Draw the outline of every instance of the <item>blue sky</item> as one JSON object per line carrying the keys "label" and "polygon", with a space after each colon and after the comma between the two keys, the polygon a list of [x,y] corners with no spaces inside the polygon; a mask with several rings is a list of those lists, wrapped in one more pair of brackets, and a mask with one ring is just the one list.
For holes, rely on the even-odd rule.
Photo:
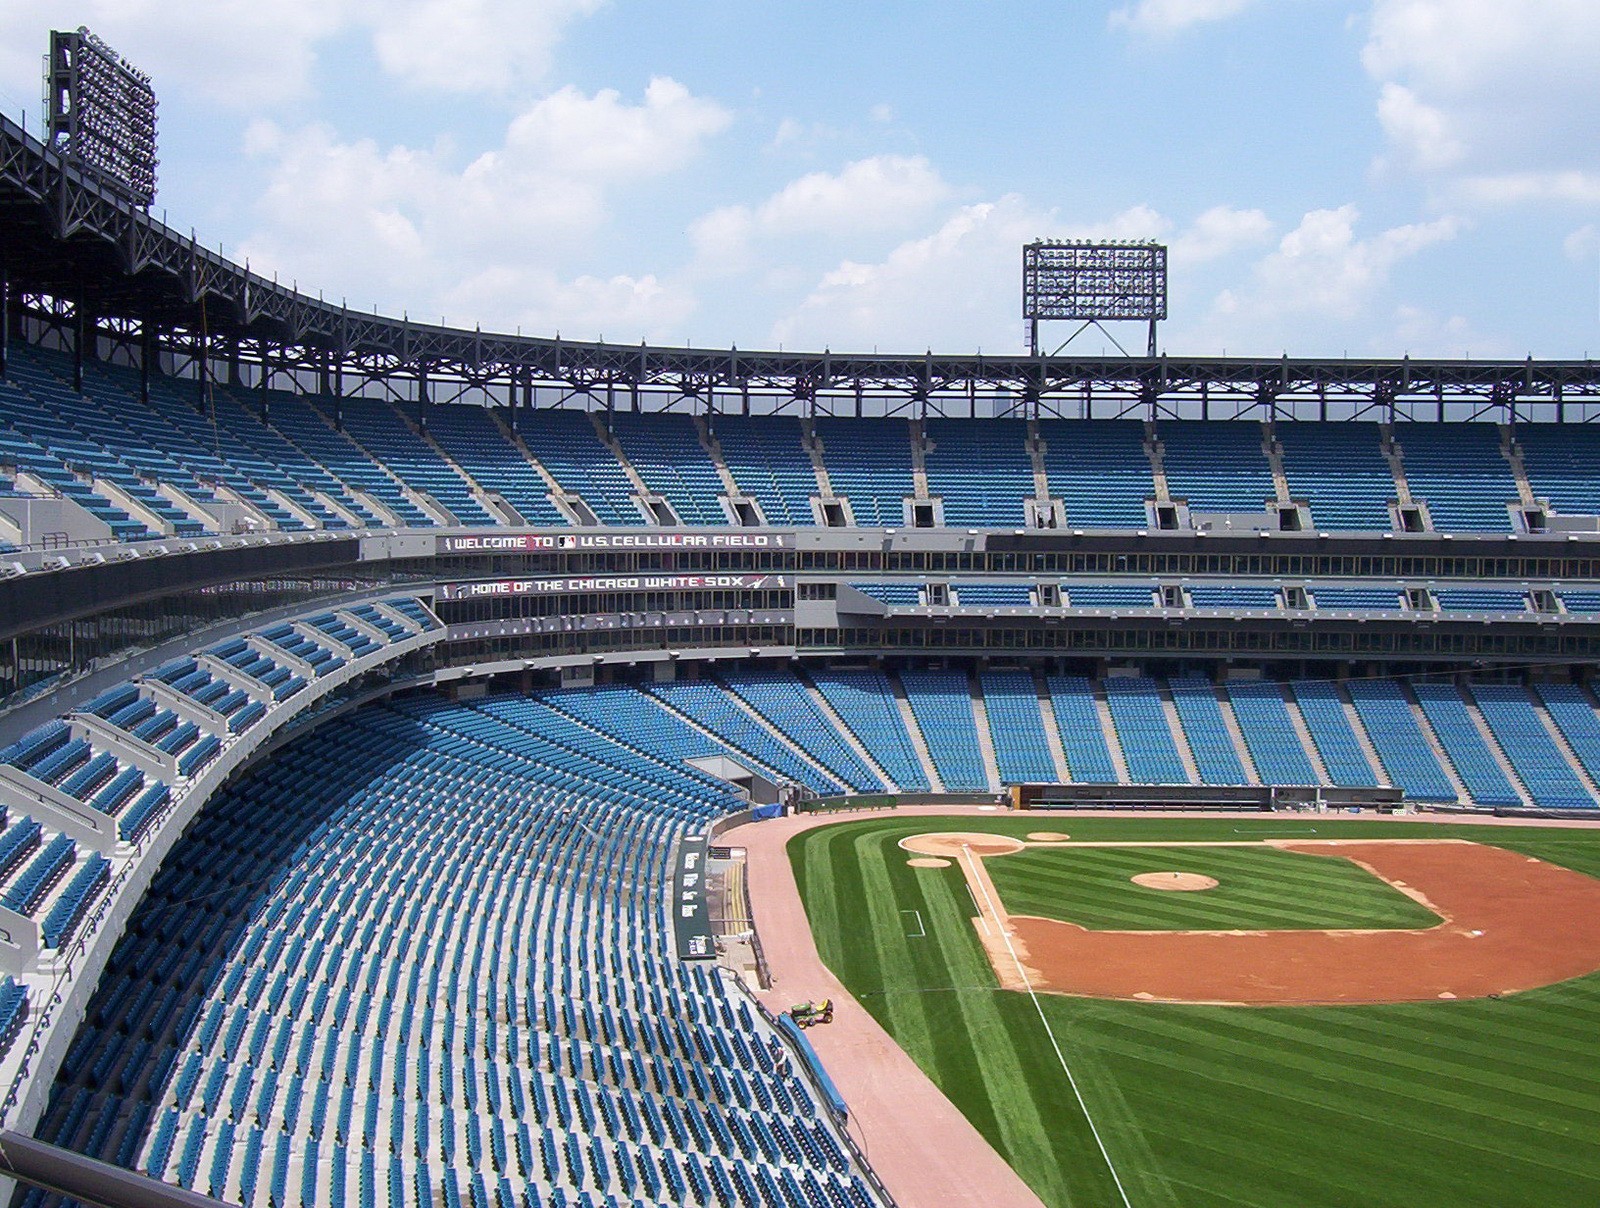
{"label": "blue sky", "polygon": [[[722,0],[10,0],[0,8],[0,107],[38,122],[39,62],[49,28],[87,24],[154,75],[161,106],[161,199],[171,222],[258,269],[355,306],[510,331],[715,346],[1019,352],[1019,246],[1033,237],[1157,238],[1171,245],[1172,305],[1161,343],[1173,354],[1600,356],[1600,7],[1591,0],[1155,0],[1015,4]],[[1110,349],[1093,334],[1078,349]]]}

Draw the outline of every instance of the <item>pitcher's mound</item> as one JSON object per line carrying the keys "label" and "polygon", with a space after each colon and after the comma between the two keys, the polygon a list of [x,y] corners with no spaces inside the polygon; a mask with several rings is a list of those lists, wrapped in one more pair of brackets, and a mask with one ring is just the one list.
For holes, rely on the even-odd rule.
{"label": "pitcher's mound", "polygon": [[1217,887],[1218,881],[1214,878],[1200,874],[1177,872],[1148,872],[1134,875],[1130,880],[1139,886],[1158,890],[1185,892],[1208,890]]}

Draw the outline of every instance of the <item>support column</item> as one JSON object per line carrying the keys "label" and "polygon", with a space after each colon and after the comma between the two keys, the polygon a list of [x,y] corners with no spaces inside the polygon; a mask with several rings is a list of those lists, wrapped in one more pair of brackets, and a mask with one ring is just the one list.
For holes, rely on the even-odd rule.
{"label": "support column", "polygon": [[196,409],[203,415],[208,414],[208,404],[207,392],[209,373],[209,337],[203,329],[195,338],[195,349],[194,360],[196,371]]}
{"label": "support column", "polygon": [[0,275],[0,378],[4,378],[8,372],[11,323],[10,292],[10,283],[8,278]]}
{"label": "support column", "polygon": [[427,430],[427,417],[430,403],[428,371],[426,361],[419,365],[418,375],[417,410],[417,418],[419,427],[424,434]]}
{"label": "support column", "polygon": [[85,307],[80,297],[74,304],[75,329],[73,367],[73,387],[76,392],[82,393],[84,377],[83,371],[84,367],[86,332]]}
{"label": "support column", "polygon": [[147,317],[141,321],[140,342],[141,346],[140,365],[140,400],[142,405],[148,407],[150,402],[150,384],[157,354],[153,326]]}

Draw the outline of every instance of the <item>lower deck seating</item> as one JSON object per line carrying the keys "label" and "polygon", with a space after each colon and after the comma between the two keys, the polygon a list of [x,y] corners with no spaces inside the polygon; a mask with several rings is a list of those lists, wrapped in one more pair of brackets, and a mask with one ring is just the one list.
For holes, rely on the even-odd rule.
{"label": "lower deck seating", "polygon": [[[38,1136],[231,1202],[255,1205],[653,1203],[725,1208],[744,1192],[783,1208],[876,1204],[809,1086],[777,1058],[772,1028],[717,974],[674,957],[662,898],[675,839],[740,804],[724,786],[680,763],[669,745],[650,754],[600,733],[557,707],[574,693],[486,698],[467,706],[429,697],[356,711],[294,744],[208,805],[166,862],[130,923],[62,1065]],[[0,1029],[7,1028],[8,986],[0,984]]]}
{"label": "lower deck seating", "polygon": [[973,712],[968,677],[964,671],[908,670],[901,673],[900,680],[921,733],[946,788],[953,791],[986,791],[989,787]]}

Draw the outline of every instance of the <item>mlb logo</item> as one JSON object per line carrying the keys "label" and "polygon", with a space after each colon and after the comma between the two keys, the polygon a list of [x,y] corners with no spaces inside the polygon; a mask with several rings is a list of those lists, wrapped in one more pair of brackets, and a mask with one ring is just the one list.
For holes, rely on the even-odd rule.
{"label": "mlb logo", "polygon": [[559,539],[560,548],[565,549],[574,549],[578,547],[578,541],[575,536],[565,535]]}

